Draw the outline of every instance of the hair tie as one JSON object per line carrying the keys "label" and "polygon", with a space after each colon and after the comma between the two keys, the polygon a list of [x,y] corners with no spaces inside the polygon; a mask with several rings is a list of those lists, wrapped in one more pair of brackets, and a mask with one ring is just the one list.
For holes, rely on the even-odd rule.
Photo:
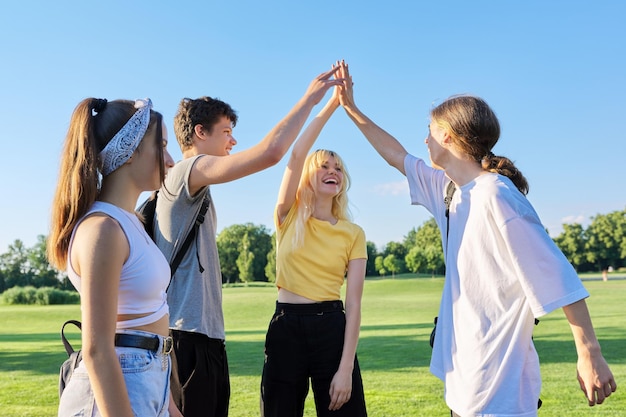
{"label": "hair tie", "polygon": [[489,151],[483,155],[480,159],[477,159],[477,162],[482,163],[487,163],[488,165],[492,162],[489,162],[496,156],[490,151]]}
{"label": "hair tie", "polygon": [[103,112],[106,107],[108,102],[107,99],[94,99],[93,108],[93,110],[97,113]]}

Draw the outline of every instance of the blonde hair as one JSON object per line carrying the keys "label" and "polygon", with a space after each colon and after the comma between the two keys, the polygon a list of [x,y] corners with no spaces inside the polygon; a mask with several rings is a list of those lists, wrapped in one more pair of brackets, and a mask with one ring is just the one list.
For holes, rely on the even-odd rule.
{"label": "blonde hair", "polygon": [[350,187],[350,177],[343,161],[339,155],[333,151],[320,149],[307,156],[304,165],[297,191],[295,204],[296,208],[295,221],[294,246],[298,247],[302,246],[304,239],[305,226],[309,219],[314,214],[313,209],[315,205],[317,186],[315,179],[317,169],[329,161],[329,157],[334,157],[338,167],[343,171],[343,179],[339,193],[333,197],[331,212],[333,216],[340,220],[351,220],[351,214],[348,205],[348,199],[347,192]]}
{"label": "blonde hair", "polygon": [[[85,214],[98,197],[101,185],[98,154],[131,117],[136,111],[133,101],[125,100],[108,101],[89,97],[78,104],[72,115],[62,154],[58,181],[52,205],[51,228],[47,243],[47,255],[50,263],[58,269],[66,270],[70,238],[77,223]],[[155,127],[160,132],[161,114],[151,111],[150,125],[144,137]],[[158,158],[163,162],[162,138],[157,138]],[[164,176],[164,168],[161,161],[161,180]]]}

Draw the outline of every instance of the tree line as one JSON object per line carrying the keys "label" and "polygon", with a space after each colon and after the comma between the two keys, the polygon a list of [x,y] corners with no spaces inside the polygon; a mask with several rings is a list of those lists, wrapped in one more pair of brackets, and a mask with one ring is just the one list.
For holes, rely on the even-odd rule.
{"label": "tree line", "polygon": [[[553,239],[578,272],[597,272],[612,268],[616,270],[626,266],[626,209],[592,217],[588,228],[576,223],[563,225],[563,232]],[[275,282],[275,234],[264,226],[247,223],[229,226],[221,231],[217,239],[223,282],[227,283],[261,281]],[[380,251],[373,242],[367,241],[367,259],[366,276],[392,276],[406,272],[439,275],[445,274],[445,269],[440,232],[433,217],[418,227],[411,229],[401,242],[389,242]],[[65,290],[73,289],[65,273],[54,269],[49,263],[46,256],[46,237],[40,234],[34,246],[28,248],[19,239],[10,244],[7,252],[0,256],[0,293],[14,287],[50,287]]]}

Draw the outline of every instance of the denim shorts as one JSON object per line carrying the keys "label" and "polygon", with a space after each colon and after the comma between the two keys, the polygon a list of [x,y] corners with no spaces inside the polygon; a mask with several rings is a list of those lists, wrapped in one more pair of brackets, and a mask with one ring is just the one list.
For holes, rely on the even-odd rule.
{"label": "denim shorts", "polygon": [[[149,350],[139,348],[119,347],[115,348],[124,378],[133,413],[137,417],[169,417],[168,407],[169,403],[169,379],[171,368],[170,356],[164,352],[164,337],[158,336],[161,342],[157,353]],[[75,370],[61,397],[58,412],[58,417],[96,417],[100,416],[84,361],[81,361],[79,365]],[[152,337],[157,335],[147,332],[132,330],[118,330],[117,333],[131,334]]]}

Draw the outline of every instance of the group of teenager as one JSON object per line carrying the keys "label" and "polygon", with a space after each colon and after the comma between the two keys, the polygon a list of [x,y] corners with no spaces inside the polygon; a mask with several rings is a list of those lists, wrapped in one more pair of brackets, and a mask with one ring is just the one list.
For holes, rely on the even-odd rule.
{"label": "group of teenager", "polygon": [[[561,307],[571,327],[578,355],[577,378],[590,406],[601,403],[616,390],[616,383],[600,349],[585,301],[589,295],[574,270],[550,238],[525,196],[529,187],[523,175],[508,158],[491,153],[500,136],[499,119],[483,99],[470,95],[453,96],[431,109],[427,146],[430,163],[411,154],[394,138],[362,113],[355,103],[349,66],[343,60],[315,78],[296,105],[262,140],[250,148],[232,154],[237,113],[226,103],[215,98],[182,99],[174,119],[174,130],[183,158],[175,163],[167,150],[168,136],[161,114],[153,110],[149,99],[135,101],[88,98],[79,103],[72,116],[63,151],[59,179],[53,203],[48,252],[51,264],[66,272],[81,296],[82,344],[83,358],[60,398],[58,416],[150,416],[223,417],[229,414],[230,386],[222,305],[222,281],[216,242],[216,210],[210,192],[211,185],[231,182],[277,164],[291,148],[275,206],[277,301],[267,330],[260,388],[261,416],[302,416],[310,385],[318,416],[367,416],[366,403],[357,354],[367,253],[364,230],[350,220],[347,192],[351,180],[341,156],[330,150],[310,151],[325,124],[340,106],[384,160],[407,177],[412,205],[422,205],[433,215],[441,231],[446,272],[430,366],[431,372],[444,381],[444,398],[452,416],[536,416],[541,384],[538,355],[531,340],[535,319]],[[159,190],[151,239],[136,211],[141,192]],[[193,228],[196,232],[173,275],[169,266]],[[331,97],[304,129],[307,118],[331,88]],[[345,281],[345,300],[340,298]]]}

